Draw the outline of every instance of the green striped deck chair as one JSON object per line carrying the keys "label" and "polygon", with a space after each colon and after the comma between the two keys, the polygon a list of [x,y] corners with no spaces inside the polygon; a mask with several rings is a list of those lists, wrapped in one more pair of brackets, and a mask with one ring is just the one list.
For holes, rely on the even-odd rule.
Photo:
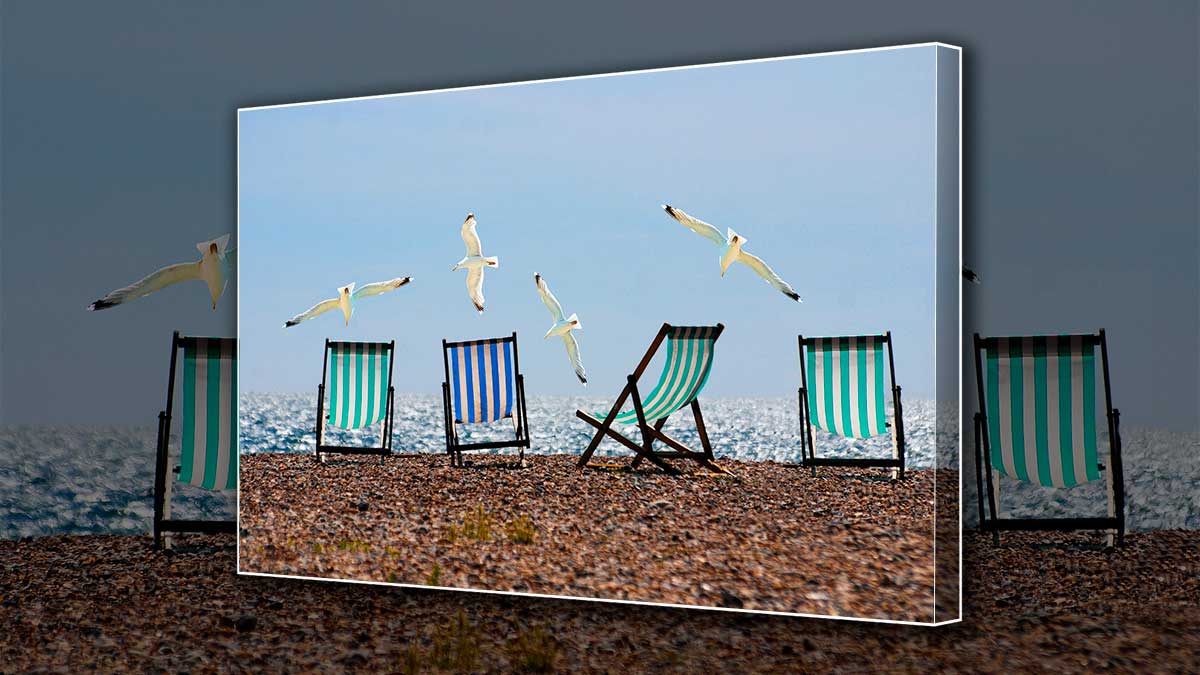
{"label": "green striped deck chair", "polygon": [[[325,340],[322,380],[318,390],[315,454],[321,462],[327,453],[379,455],[381,463],[392,450],[392,434],[394,390],[392,384],[394,342],[349,342]],[[370,446],[337,445],[326,443],[325,436],[330,426],[346,430],[365,429],[379,425],[378,445]]]}
{"label": "green striped deck chair", "polygon": [[[1063,531],[1096,530],[1105,532],[1108,544],[1124,540],[1124,494],[1118,410],[1112,407],[1105,331],[1095,334],[974,338],[975,359],[980,410],[974,417],[979,518],[982,531],[991,531],[996,544],[1002,531],[1019,530]],[[1008,518],[999,513],[1000,480],[1022,481],[1048,488],[1066,488],[1101,479],[1103,473],[1107,484],[1108,508],[1106,517],[1038,518]],[[1097,430],[1097,369],[1100,373],[1109,438],[1107,466],[1101,461]]]}
{"label": "green striped deck chair", "polygon": [[[530,445],[525,404],[524,380],[519,368],[517,336],[514,331],[509,337],[455,342],[442,341],[445,378],[442,388],[447,453],[453,466],[463,466],[462,452],[488,450],[509,447],[519,448],[519,465],[524,465],[524,452]],[[466,424],[487,424],[510,418],[515,436],[511,439],[463,443],[459,438],[459,427]]]}
{"label": "green striped deck chair", "polygon": [[[153,536],[156,550],[170,545],[169,533],[235,533],[235,522],[231,520],[186,520],[171,518],[172,480],[168,480],[168,467],[171,461],[170,444],[177,380],[182,396],[179,463],[172,469],[177,481],[208,490],[228,491],[237,490],[238,464],[237,425],[237,344],[235,338],[182,337],[177,330],[172,337],[166,408],[158,414],[158,424],[154,497]],[[177,359],[180,349],[184,352],[181,373]]]}
{"label": "green striped deck chair", "polygon": [[[603,438],[612,438],[636,454],[631,468],[636,468],[645,459],[669,474],[680,474],[666,459],[686,459],[695,461],[711,471],[719,473],[730,473],[715,463],[697,398],[707,381],[712,367],[715,343],[724,329],[724,325],[694,327],[674,326],[664,323],[609,411],[590,413],[579,409],[575,415],[596,429],[595,434],[577,464],[580,469],[591,466],[589,462]],[[690,407],[703,451],[693,450],[662,431],[669,416],[685,407]],[[655,387],[643,398],[639,389],[638,382],[665,339],[668,345],[662,373]],[[614,425],[638,425],[643,443],[638,444],[617,431]],[[655,440],[671,448],[667,451],[654,451]],[[628,398],[632,400],[632,410],[620,411]]]}
{"label": "green striped deck chair", "polygon": [[[817,466],[874,467],[890,468],[896,478],[903,479],[905,464],[905,444],[900,386],[895,381],[893,340],[890,331],[880,335],[825,337],[798,337],[801,380],[798,405],[801,428],[801,466],[810,468],[815,476]],[[816,457],[813,427],[822,431],[846,438],[863,439],[892,432],[892,457],[869,458]],[[894,414],[890,422],[886,413],[885,380],[890,378]]]}

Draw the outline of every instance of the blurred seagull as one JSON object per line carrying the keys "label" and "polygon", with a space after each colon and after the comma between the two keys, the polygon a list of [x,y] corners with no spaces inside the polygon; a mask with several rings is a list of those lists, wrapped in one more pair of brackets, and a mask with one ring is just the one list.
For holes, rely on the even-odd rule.
{"label": "blurred seagull", "polygon": [[749,267],[769,284],[791,299],[799,302],[803,302],[794,289],[773,271],[762,259],[742,250],[748,239],[727,228],[727,234],[722,236],[716,227],[706,222],[694,218],[679,209],[663,204],[662,208],[671,216],[679,222],[722,248],[720,260],[722,277],[733,262],[740,262]]}
{"label": "blurred seagull", "polygon": [[962,268],[962,274],[964,279],[974,284],[981,284],[980,279],[978,275],[971,269],[964,265]]}
{"label": "blurred seagull", "polygon": [[466,281],[469,295],[474,305],[480,314],[484,312],[483,279],[483,271],[485,267],[498,267],[498,260],[496,256],[486,257],[482,256],[481,242],[476,230],[477,223],[473,213],[468,213],[461,229],[461,236],[466,246],[467,256],[458,262],[451,270],[468,269]]}
{"label": "blurred seagull", "polygon": [[403,277],[387,281],[368,284],[355,291],[355,282],[339,288],[337,297],[326,300],[318,303],[304,312],[292,318],[285,323],[284,327],[290,327],[335,309],[341,308],[347,326],[354,310],[355,303],[359,299],[373,296],[397,289],[410,283],[412,277]]}
{"label": "blurred seagull", "polygon": [[554,336],[561,336],[576,375],[582,384],[587,384],[586,373],[582,364],[577,341],[570,331],[581,330],[582,326],[576,314],[572,314],[564,319],[562,306],[550,290],[544,279],[539,274],[535,273],[535,282],[542,300],[554,319],[554,323],[545,335],[544,340]]}
{"label": "blurred seagull", "polygon": [[212,310],[216,309],[217,303],[235,269],[236,249],[226,249],[230,235],[226,234],[214,240],[197,243],[196,248],[201,252],[201,259],[195,262],[179,263],[164,267],[130,285],[110,292],[102,298],[90,304],[86,309],[93,311],[110,308],[139,298],[171,285],[188,280],[202,280],[207,284],[212,302]]}

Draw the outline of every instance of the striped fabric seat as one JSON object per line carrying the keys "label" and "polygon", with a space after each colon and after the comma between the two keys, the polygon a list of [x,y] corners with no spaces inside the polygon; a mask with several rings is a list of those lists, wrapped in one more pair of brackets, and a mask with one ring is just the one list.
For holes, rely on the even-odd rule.
{"label": "striped fabric seat", "polygon": [[884,381],[886,375],[883,336],[814,338],[807,343],[807,370],[809,381],[807,396],[812,425],[827,432],[850,438],[866,438],[888,432],[887,415],[885,410]]}
{"label": "striped fabric seat", "polygon": [[508,338],[495,339],[456,343],[445,348],[454,419],[458,423],[486,423],[512,417],[516,397],[513,340]]}
{"label": "striped fabric seat", "polygon": [[182,396],[183,400],[181,455],[178,481],[211,490],[237,490],[238,465],[237,436],[237,360],[235,339],[195,338],[184,343]]}
{"label": "striped fabric seat", "polygon": [[1099,479],[1097,455],[1095,349],[1098,336],[1075,335],[1013,338],[997,338],[984,345],[984,391],[991,467],[1005,476],[1049,487],[1067,487]]}
{"label": "striped fabric seat", "polygon": [[[714,344],[718,331],[713,327],[678,327],[669,335],[663,371],[657,384],[641,403],[646,421],[654,421],[669,416],[695,399],[706,383],[713,362]],[[636,424],[638,420],[635,408],[618,414],[613,421],[618,424]],[[608,417],[608,410],[594,413],[596,418],[603,421]]]}
{"label": "striped fabric seat", "polygon": [[327,407],[329,424],[346,429],[357,429],[380,423],[386,416],[390,354],[389,345],[382,343],[365,343],[331,342],[329,348],[329,402]]}

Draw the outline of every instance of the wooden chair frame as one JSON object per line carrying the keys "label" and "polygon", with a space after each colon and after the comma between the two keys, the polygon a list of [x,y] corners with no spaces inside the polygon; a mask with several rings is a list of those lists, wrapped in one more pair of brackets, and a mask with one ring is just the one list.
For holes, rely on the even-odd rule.
{"label": "wooden chair frame", "polygon": [[1001,531],[1039,531],[1116,530],[1116,545],[1122,545],[1125,531],[1125,495],[1121,454],[1120,411],[1112,406],[1106,336],[1103,328],[1096,334],[1056,336],[1061,339],[1065,337],[1079,337],[1099,343],[1103,378],[1105,411],[1109,434],[1109,471],[1102,462],[1096,467],[1105,473],[1109,505],[1113,515],[1104,517],[1038,518],[1010,518],[998,516],[998,476],[986,459],[990,456],[990,445],[985,402],[985,387],[982,357],[983,349],[999,338],[994,337],[982,338],[978,333],[974,333],[974,353],[979,411],[974,415],[975,467],[980,531],[993,533],[993,544],[999,545]]}
{"label": "wooden chair frame", "polygon": [[[393,376],[395,357],[395,342],[358,342],[332,341],[326,338],[323,353],[322,379],[318,388],[317,419],[314,431],[316,436],[315,455],[320,462],[323,454],[340,454],[379,455],[381,465],[385,457],[392,455],[392,438],[394,397]],[[324,443],[324,434],[327,423],[325,416],[325,395],[328,373],[330,351],[334,347],[355,345],[385,347],[388,354],[388,380],[385,416],[381,423],[380,445],[371,447],[330,445]]]}
{"label": "wooden chair frame", "polygon": [[[236,534],[236,520],[195,520],[173,519],[167,515],[171,493],[171,483],[168,479],[170,428],[173,412],[174,393],[178,350],[196,342],[197,338],[182,336],[179,331],[174,331],[172,338],[168,385],[165,408],[158,415],[154,492],[153,537],[155,551],[164,548],[164,538],[167,532],[184,533],[202,533],[206,534],[223,533]],[[236,355],[236,338],[220,338],[221,340],[234,342],[234,352]],[[178,474],[181,468],[176,466],[170,472]]]}
{"label": "wooden chair frame", "polygon": [[[670,415],[657,420],[652,424],[645,418],[638,382],[664,340],[683,327],[677,327],[664,323],[636,368],[627,378],[627,383],[612,406],[606,419],[602,421],[582,410],[577,410],[576,416],[596,429],[596,433],[577,463],[577,468],[581,469],[590,467],[589,461],[603,438],[609,437],[636,453],[631,468],[636,469],[644,459],[670,475],[682,474],[679,470],[667,463],[665,459],[688,459],[696,462],[713,472],[725,474],[730,472],[716,464],[699,404],[696,397],[684,404],[690,406],[703,450],[699,453],[661,431]],[[643,442],[638,444],[614,429],[612,424],[628,397],[632,400]],[[652,448],[656,440],[671,448],[668,452],[657,452]],[[723,324],[718,323],[712,338],[714,344],[724,330]]]}
{"label": "wooden chair frame", "polygon": [[[445,422],[446,449],[451,461],[451,466],[464,467],[462,451],[474,451],[513,447],[519,448],[518,464],[524,467],[524,451],[532,446],[528,433],[528,426],[524,379],[520,371],[517,335],[515,331],[508,337],[452,342],[442,339],[445,380],[442,384],[444,418]],[[514,409],[511,416],[514,429],[514,438],[510,440],[462,443],[458,439],[458,422],[455,421],[453,405],[450,393],[450,371],[448,354],[450,349],[467,345],[500,344],[512,342],[513,366],[515,394]]]}
{"label": "wooden chair frame", "polygon": [[798,334],[798,343],[802,381],[798,393],[798,406],[801,429],[801,467],[809,468],[815,478],[817,466],[836,467],[872,467],[889,468],[896,472],[895,477],[900,480],[904,478],[906,448],[904,434],[901,389],[895,379],[892,334],[888,331],[880,335],[846,336],[830,336],[839,339],[866,337],[878,338],[887,346],[888,370],[893,400],[893,419],[890,424],[897,456],[890,458],[852,458],[816,457],[813,430],[807,395],[807,379],[805,349],[810,347],[816,340],[829,339],[828,337],[807,337]]}

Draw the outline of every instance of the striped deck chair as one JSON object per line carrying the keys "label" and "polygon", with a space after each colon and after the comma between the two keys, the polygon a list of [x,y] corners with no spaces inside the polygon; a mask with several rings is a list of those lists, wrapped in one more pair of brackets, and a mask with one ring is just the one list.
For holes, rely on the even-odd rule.
{"label": "striped deck chair", "polygon": [[[318,390],[316,440],[315,452],[319,461],[323,461],[325,453],[379,455],[381,465],[384,457],[391,454],[394,389],[392,385],[394,342],[339,342],[326,339],[324,348],[322,381]],[[380,430],[378,446],[359,446],[333,445],[325,443],[325,434],[329,426],[350,430],[367,428],[379,424]]]}
{"label": "striped deck chair", "polygon": [[[453,466],[463,466],[462,451],[516,447],[520,449],[519,464],[524,466],[524,450],[530,447],[523,376],[520,372],[516,332],[507,337],[459,342],[442,341],[446,381],[442,384],[447,453]],[[491,423],[510,418],[514,429],[514,439],[467,443],[459,442],[458,425]]]}
{"label": "striped deck chair", "polygon": [[178,351],[183,350],[183,365],[181,378],[182,409],[179,464],[172,469],[177,481],[210,490],[228,491],[237,489],[238,467],[237,430],[237,344],[234,338],[185,337],[177,331],[172,336],[170,365],[166,406],[158,415],[158,423],[154,496],[153,535],[155,549],[170,548],[170,537],[165,533],[235,533],[235,520],[184,520],[171,518],[171,500],[173,481],[168,480],[169,451],[178,367]]}
{"label": "striped deck chair", "polygon": [[[1108,545],[1124,541],[1124,492],[1118,410],[1112,407],[1105,331],[1094,334],[1020,337],[973,337],[980,411],[974,416],[979,518],[981,530],[993,532],[993,541],[998,544],[1000,531],[1021,530],[1061,531],[1096,530],[1105,532]],[[1065,488],[1100,479],[1105,472],[1108,502],[1107,517],[1045,518],[1009,518],[999,515],[1000,479],[1024,481],[1050,488]],[[1102,374],[1104,402],[1110,440],[1108,466],[1099,461],[1097,434],[1096,370],[1098,364]],[[1096,346],[1100,346],[1100,364],[1096,363]]]}
{"label": "striped deck chair", "polygon": [[[712,367],[715,343],[724,329],[724,325],[694,327],[674,326],[664,323],[609,411],[592,413],[577,409],[576,416],[596,428],[595,435],[577,463],[578,468],[586,468],[599,443],[607,436],[636,453],[632,468],[647,460],[669,474],[680,474],[679,470],[667,463],[665,459],[687,459],[695,461],[711,471],[719,473],[730,473],[715,463],[697,397],[706,383]],[[703,451],[695,451],[661,431],[669,416],[687,406],[691,408]],[[643,399],[638,387],[638,382],[664,340],[668,342],[663,371],[656,386]],[[615,430],[614,424],[637,424],[643,438],[640,445]],[[653,446],[656,440],[669,447],[670,451],[654,451]],[[620,412],[627,398],[632,398],[633,410]]]}
{"label": "striped deck chair", "polygon": [[[894,345],[890,331],[881,335],[829,337],[798,337],[801,379],[798,404],[801,427],[802,466],[811,468],[814,477],[818,466],[865,467],[891,468],[895,478],[903,479],[905,465],[905,445],[900,385],[896,385],[893,356]],[[856,458],[816,457],[813,428],[847,438],[864,439],[892,431],[892,456],[887,458]],[[890,378],[894,418],[889,423],[885,403],[885,378]],[[885,347],[887,355],[886,372],[884,365]]]}

